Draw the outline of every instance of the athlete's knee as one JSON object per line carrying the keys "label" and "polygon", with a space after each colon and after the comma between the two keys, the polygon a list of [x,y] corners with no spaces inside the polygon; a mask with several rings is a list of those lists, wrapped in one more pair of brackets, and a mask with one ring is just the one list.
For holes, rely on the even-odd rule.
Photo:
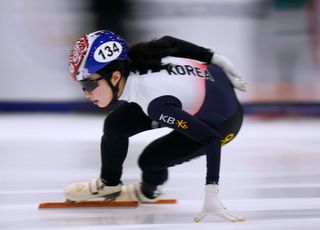
{"label": "athlete's knee", "polygon": [[142,171],[147,171],[149,172],[161,170],[166,168],[165,162],[157,160],[154,155],[150,154],[141,154],[138,160],[138,164]]}
{"label": "athlete's knee", "polygon": [[138,160],[138,164],[139,166],[142,170],[143,171],[148,170],[146,171],[150,171],[148,169],[152,168],[153,167],[154,167],[153,163],[151,158],[144,154],[141,154]]}

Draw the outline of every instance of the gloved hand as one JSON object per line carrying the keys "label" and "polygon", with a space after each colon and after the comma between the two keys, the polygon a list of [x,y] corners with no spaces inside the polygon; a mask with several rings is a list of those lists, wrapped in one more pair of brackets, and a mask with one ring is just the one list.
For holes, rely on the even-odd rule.
{"label": "gloved hand", "polygon": [[214,184],[207,184],[205,188],[205,195],[204,202],[202,210],[194,219],[195,222],[200,222],[207,214],[211,213],[232,222],[238,222],[243,221],[246,219],[244,217],[235,215],[227,211],[227,210],[222,204],[218,196],[218,185]]}
{"label": "gloved hand", "polygon": [[234,88],[235,88],[241,91],[246,91],[246,88],[247,82],[244,81],[239,74],[235,69],[231,61],[224,56],[218,53],[214,53],[212,57],[211,62],[213,64],[215,64],[223,69],[226,74],[228,78],[231,82]]}

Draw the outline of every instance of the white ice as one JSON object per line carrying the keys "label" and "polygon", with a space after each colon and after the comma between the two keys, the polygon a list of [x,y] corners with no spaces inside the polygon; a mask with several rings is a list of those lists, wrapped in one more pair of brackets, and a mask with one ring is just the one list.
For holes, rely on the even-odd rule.
{"label": "white ice", "polygon": [[[72,182],[90,179],[99,175],[100,161],[99,144],[104,117],[100,115],[48,114],[10,114],[2,113],[0,119],[0,229],[53,229],[57,230],[100,229],[166,229],[185,230],[198,229],[235,230],[239,229],[254,230],[264,229],[283,230],[320,230],[320,142],[319,137],[320,119],[302,118],[263,120],[247,117],[237,138],[223,148],[221,176],[220,195],[226,207],[246,217],[246,221],[242,223],[228,223],[217,217],[209,216],[200,223],[193,223],[193,217],[201,210],[204,186],[205,164],[204,159],[200,158],[171,169],[169,181],[163,188],[166,197],[178,199],[178,204],[168,205],[143,205],[137,208],[99,208],[38,210],[37,204],[44,201],[63,201],[63,187]],[[143,147],[152,140],[168,131],[166,128],[141,134],[131,138],[129,152],[124,168],[123,183],[140,182],[140,173],[136,160]]]}

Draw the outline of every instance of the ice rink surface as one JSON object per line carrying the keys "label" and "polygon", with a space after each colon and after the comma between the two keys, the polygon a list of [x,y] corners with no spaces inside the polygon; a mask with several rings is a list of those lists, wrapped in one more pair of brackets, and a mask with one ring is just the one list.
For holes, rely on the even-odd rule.
{"label": "ice rink surface", "polygon": [[[149,229],[156,230],[164,229],[185,230],[198,229],[235,230],[239,229],[252,230],[268,229],[277,230],[320,230],[320,224],[320,119],[310,118],[299,118],[264,120],[246,116],[241,132],[235,140],[224,147],[222,153],[222,163],[220,189],[220,195],[226,208],[246,217],[246,221],[242,223],[229,223],[217,217],[209,216],[200,223],[193,223],[193,217],[201,210],[204,187],[205,161],[200,158],[171,169],[168,183],[163,188],[164,196],[178,199],[178,204],[154,205],[143,205],[136,208],[93,208],[38,210],[38,203],[45,201],[63,201],[63,188],[69,183],[93,178],[99,175],[100,160],[99,145],[104,117],[100,115],[50,114],[0,114],[0,229],[53,229],[57,230],[106,229],[124,230],[131,229]],[[124,168],[123,183],[137,183],[141,177],[136,161],[140,152],[148,142],[169,131],[166,128],[137,135],[131,138],[129,152]]]}

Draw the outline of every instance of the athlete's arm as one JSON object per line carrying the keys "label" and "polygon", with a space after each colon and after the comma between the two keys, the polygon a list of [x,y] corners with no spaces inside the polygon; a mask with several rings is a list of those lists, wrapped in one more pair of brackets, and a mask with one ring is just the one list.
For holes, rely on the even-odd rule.
{"label": "athlete's arm", "polygon": [[134,103],[124,103],[108,115],[105,121],[103,131],[103,135],[101,141],[101,157],[102,159],[101,176],[107,183],[107,185],[113,186],[119,184],[121,179],[123,163],[127,155],[128,148],[129,138],[130,137],[136,134],[147,130],[152,129],[152,122],[150,118],[142,111],[141,107]]}

